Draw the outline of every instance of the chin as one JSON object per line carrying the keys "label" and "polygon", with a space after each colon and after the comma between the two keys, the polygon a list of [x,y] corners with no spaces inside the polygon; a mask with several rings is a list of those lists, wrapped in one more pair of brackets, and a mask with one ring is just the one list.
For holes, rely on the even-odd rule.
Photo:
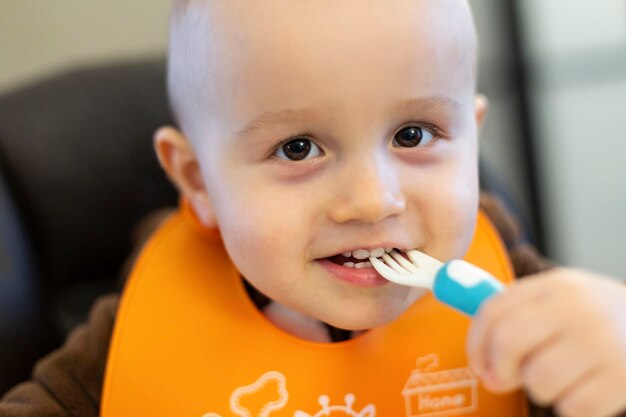
{"label": "chin", "polygon": [[395,317],[387,318],[389,317],[384,317],[368,318],[361,317],[357,318],[344,318],[336,320],[331,321],[327,321],[327,323],[337,328],[346,330],[355,331],[362,331],[367,330],[385,325],[393,321]]}
{"label": "chin", "polygon": [[389,291],[384,295],[372,298],[368,297],[362,297],[351,299],[344,299],[336,304],[342,306],[339,308],[332,308],[322,312],[318,310],[317,319],[341,329],[350,330],[366,330],[386,325],[392,322],[405,313],[405,311],[419,299],[429,291],[416,288],[407,289],[407,287],[397,286],[389,286]]}
{"label": "chin", "polygon": [[354,331],[366,330],[385,325],[393,321],[403,313],[406,309],[390,308],[389,307],[382,309],[373,309],[369,311],[362,309],[342,314],[331,314],[330,317],[321,318],[320,320],[337,328]]}

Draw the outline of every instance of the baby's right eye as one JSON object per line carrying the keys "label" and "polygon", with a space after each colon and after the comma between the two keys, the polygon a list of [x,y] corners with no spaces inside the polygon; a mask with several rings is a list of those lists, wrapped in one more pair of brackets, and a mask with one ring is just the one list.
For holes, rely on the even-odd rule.
{"label": "baby's right eye", "polygon": [[291,139],[281,144],[272,156],[274,156],[280,159],[294,161],[300,161],[314,158],[323,154],[323,153],[319,146],[309,139],[302,137],[296,137],[298,138]]}

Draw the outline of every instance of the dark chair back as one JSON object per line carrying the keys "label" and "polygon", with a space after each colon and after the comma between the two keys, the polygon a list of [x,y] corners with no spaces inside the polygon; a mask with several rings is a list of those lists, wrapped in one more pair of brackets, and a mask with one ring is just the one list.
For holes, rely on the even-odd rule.
{"label": "dark chair back", "polygon": [[98,295],[115,289],[119,270],[131,250],[130,232],[136,221],[154,208],[176,205],[176,193],[159,167],[152,147],[152,134],[160,125],[172,123],[165,93],[165,60],[159,59],[155,61],[79,69],[0,96],[0,359],[0,393],[26,376],[37,357],[59,344],[69,329],[84,318],[90,304]]}

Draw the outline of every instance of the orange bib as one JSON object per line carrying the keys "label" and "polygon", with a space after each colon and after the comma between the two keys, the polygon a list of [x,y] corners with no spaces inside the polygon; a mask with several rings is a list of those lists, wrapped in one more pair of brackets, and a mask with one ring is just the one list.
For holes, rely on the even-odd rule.
{"label": "orange bib", "polygon": [[[519,392],[501,396],[492,395],[483,389],[468,368],[464,348],[469,319],[428,296],[423,297],[392,323],[369,331],[349,341],[334,343],[314,343],[290,336],[272,325],[257,309],[248,297],[238,272],[227,256],[218,234],[204,232],[183,212],[173,216],[156,233],[144,250],[124,291],[118,312],[105,376],[101,415],[105,417],[153,416],[182,417],[319,417],[323,416],[382,417],[452,416],[515,417],[527,415],[524,396]],[[506,253],[492,225],[480,213],[474,239],[466,259],[508,282],[513,279]]]}

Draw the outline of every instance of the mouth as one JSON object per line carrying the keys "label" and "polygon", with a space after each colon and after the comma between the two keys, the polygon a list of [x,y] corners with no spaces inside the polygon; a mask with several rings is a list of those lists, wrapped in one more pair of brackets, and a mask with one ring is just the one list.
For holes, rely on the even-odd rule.
{"label": "mouth", "polygon": [[371,268],[372,266],[371,262],[369,262],[369,258],[373,257],[377,258],[391,251],[391,248],[377,248],[372,250],[364,249],[359,249],[352,251],[348,251],[328,258],[329,261],[345,267],[358,269]]}
{"label": "mouth", "polygon": [[360,249],[348,251],[318,260],[323,267],[335,277],[354,285],[362,287],[373,287],[387,284],[390,282],[376,271],[369,260],[370,257],[378,258],[384,254],[390,252],[394,248],[379,248],[372,249]]}
{"label": "mouth", "polygon": [[326,258],[324,258],[333,263],[344,267],[357,269],[372,268],[372,264],[369,260],[370,257],[376,258],[380,258],[384,253],[388,253],[395,249],[403,256],[408,259],[403,250],[399,250],[395,248],[377,248],[372,250],[360,249],[353,251],[349,251]]}

